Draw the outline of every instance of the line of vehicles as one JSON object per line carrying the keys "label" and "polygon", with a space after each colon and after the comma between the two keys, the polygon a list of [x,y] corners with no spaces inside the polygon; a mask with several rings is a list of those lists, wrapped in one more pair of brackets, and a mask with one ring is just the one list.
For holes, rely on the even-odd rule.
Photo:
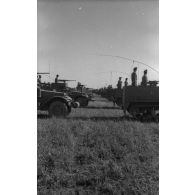
{"label": "line of vehicles", "polygon": [[[65,117],[71,112],[71,108],[85,107],[88,106],[89,101],[93,101],[93,97],[91,88],[86,88],[82,85],[80,84],[79,88],[75,89],[68,87],[68,86],[67,82],[74,81],[76,80],[66,80],[62,79],[57,82],[49,83],[44,83],[38,82],[37,89],[37,109],[43,111],[48,111],[49,115],[50,116],[61,117]],[[40,75],[45,74],[49,74],[47,73],[37,73],[39,78],[41,78]]]}
{"label": "line of vehicles", "polygon": [[123,109],[125,116],[127,112],[135,118],[141,120],[150,119],[148,120],[153,120],[157,122],[159,121],[159,90],[158,81],[149,81],[146,86],[125,86],[121,89],[113,88],[110,86],[106,88],[95,90],[84,88],[84,86],[80,86],[82,90],[76,89],[72,89],[68,87],[67,82],[73,81],[75,80],[59,80],[58,83],[43,83],[37,86],[38,110],[48,111],[49,116],[61,117],[65,117],[71,112],[71,108],[86,107],[90,101],[94,101],[92,93],[96,93],[106,98],[119,106]]}

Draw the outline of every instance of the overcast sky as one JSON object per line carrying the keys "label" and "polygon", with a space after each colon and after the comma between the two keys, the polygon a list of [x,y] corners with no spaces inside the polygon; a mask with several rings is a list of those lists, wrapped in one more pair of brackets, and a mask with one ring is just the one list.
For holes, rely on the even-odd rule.
{"label": "overcast sky", "polygon": [[[159,34],[158,1],[143,0],[135,1],[121,0],[123,1],[100,0],[86,1],[46,0],[38,0],[38,71],[51,71],[50,80],[54,79],[55,75],[59,74],[60,78],[69,79],[74,79],[83,83],[90,87],[99,87],[110,84],[116,85],[119,76],[123,76],[123,81],[132,71],[133,66],[139,66],[139,80],[143,73],[143,71],[146,67],[123,59],[96,55],[97,54],[115,55],[129,58],[141,61],[158,70],[159,62],[158,50],[159,42],[158,38]],[[148,68],[148,74],[149,80],[158,79],[158,74]],[[48,77],[44,77],[43,80],[48,80]]]}

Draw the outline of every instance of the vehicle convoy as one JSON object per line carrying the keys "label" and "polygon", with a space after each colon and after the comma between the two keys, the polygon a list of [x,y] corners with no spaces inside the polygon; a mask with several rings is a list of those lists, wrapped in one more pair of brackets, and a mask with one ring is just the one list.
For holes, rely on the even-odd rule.
{"label": "vehicle convoy", "polygon": [[[80,84],[78,89],[78,85],[76,89],[75,89],[68,87],[68,83],[66,82],[75,81],[77,80],[72,80],[58,79],[57,82],[49,83],[43,83],[39,82],[39,86],[42,88],[40,89],[54,91],[59,92],[63,92],[65,93],[73,99],[74,101],[79,103],[81,107],[85,107],[88,106],[89,101],[93,101],[92,99],[93,97],[91,93],[88,94],[88,92],[89,90],[86,91],[85,88],[86,90],[85,86]],[[42,73],[37,73],[37,75],[41,75],[45,74],[48,75],[49,73],[44,72]]]}
{"label": "vehicle convoy", "polygon": [[69,114],[70,114],[72,106],[74,108],[80,107],[78,102],[74,102],[69,96],[62,92],[57,92],[49,90],[44,90],[39,87],[37,87],[37,110],[46,111],[48,111],[50,117],[54,116],[55,117],[60,117],[64,118]]}

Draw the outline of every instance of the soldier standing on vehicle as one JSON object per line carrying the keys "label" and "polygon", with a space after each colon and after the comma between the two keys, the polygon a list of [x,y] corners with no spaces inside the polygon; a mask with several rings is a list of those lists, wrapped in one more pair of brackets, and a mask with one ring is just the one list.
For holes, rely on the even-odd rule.
{"label": "soldier standing on vehicle", "polygon": [[137,86],[137,75],[136,70],[137,72],[137,68],[136,66],[133,70],[133,73],[131,75],[132,86]]}
{"label": "soldier standing on vehicle", "polygon": [[81,91],[81,83],[79,82],[78,81],[76,89],[79,91]]}
{"label": "soldier standing on vehicle", "polygon": [[58,79],[59,75],[57,74],[55,79],[55,83],[58,83]]}
{"label": "soldier standing on vehicle", "polygon": [[148,69],[144,70],[144,76],[143,74],[141,85],[146,87],[148,82],[147,74],[147,70]]}
{"label": "soldier standing on vehicle", "polygon": [[117,87],[118,89],[122,89],[122,79],[121,81],[122,77],[119,77],[118,84],[117,82]]}
{"label": "soldier standing on vehicle", "polygon": [[38,85],[41,85],[41,75],[38,75],[37,82]]}
{"label": "soldier standing on vehicle", "polygon": [[125,87],[128,86],[128,78],[126,78],[124,84]]}

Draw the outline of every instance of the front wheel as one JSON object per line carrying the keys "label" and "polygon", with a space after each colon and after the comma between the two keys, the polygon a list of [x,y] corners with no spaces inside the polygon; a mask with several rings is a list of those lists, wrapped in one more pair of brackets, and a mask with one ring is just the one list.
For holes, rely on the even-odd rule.
{"label": "front wheel", "polygon": [[69,113],[68,107],[67,107],[66,103],[65,103],[61,101],[56,101],[52,102],[49,106],[49,110],[48,108],[49,115],[50,117],[65,118]]}

